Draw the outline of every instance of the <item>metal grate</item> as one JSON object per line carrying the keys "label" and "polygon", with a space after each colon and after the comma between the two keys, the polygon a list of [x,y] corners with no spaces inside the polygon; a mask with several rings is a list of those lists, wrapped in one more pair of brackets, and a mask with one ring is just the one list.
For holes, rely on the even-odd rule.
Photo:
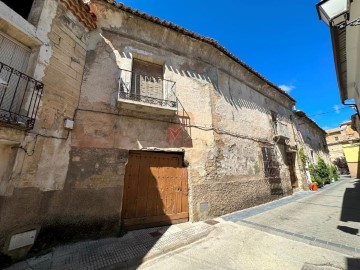
{"label": "metal grate", "polygon": [[264,166],[264,171],[265,177],[279,177],[279,164],[276,158],[274,148],[268,147],[262,147],[262,154]]}
{"label": "metal grate", "polygon": [[0,122],[23,129],[32,129],[34,126],[36,114],[38,109],[43,90],[44,85],[40,82],[9,66],[1,62],[0,63]]}
{"label": "metal grate", "polygon": [[264,173],[268,180],[271,195],[283,195],[284,193],[280,176],[280,164],[279,164],[275,150],[273,147],[262,147],[262,154],[264,166]]}
{"label": "metal grate", "polygon": [[156,77],[151,76],[137,73],[125,70],[120,70],[119,89],[119,99],[126,99],[139,102],[156,105],[164,107],[177,108],[176,90],[176,86],[175,82]]}

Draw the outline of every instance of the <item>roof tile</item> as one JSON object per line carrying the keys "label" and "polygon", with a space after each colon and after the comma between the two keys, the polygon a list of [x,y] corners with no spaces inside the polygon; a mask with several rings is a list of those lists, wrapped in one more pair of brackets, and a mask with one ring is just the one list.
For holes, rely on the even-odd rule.
{"label": "roof tile", "polygon": [[123,11],[127,12],[131,14],[168,28],[185,35],[196,39],[211,45],[242,66],[256,76],[265,82],[265,83],[274,88],[282,94],[284,95],[292,101],[295,102],[295,100],[287,93],[278,86],[268,80],[263,76],[238,58],[215,40],[211,38],[202,36],[196,33],[175,24],[174,23],[159,19],[159,18],[133,9],[121,3],[118,3],[113,0],[100,0],[100,1],[108,3]]}

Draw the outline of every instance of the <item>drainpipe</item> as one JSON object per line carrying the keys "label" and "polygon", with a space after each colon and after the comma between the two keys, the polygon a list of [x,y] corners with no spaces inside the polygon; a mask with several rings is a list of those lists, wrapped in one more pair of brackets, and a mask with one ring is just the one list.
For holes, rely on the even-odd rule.
{"label": "drainpipe", "polygon": [[353,107],[356,111],[357,114],[360,120],[360,116],[358,107],[356,103],[348,103],[348,104],[344,102],[346,101],[342,101],[342,104],[345,106],[349,106]]}

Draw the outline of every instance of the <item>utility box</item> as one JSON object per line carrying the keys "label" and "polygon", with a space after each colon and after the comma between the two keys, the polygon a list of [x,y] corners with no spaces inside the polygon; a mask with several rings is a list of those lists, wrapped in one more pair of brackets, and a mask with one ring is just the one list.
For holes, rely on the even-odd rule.
{"label": "utility box", "polygon": [[10,251],[19,248],[27,246],[33,245],[35,240],[36,234],[36,230],[32,230],[30,231],[29,231],[13,235],[10,240],[9,248],[7,249]]}
{"label": "utility box", "polygon": [[64,123],[64,127],[67,129],[73,130],[71,129],[73,129],[74,121],[70,119],[65,119]]}

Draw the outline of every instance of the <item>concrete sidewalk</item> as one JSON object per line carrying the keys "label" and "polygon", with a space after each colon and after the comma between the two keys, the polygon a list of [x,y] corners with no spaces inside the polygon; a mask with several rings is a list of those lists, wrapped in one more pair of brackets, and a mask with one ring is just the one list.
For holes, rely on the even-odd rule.
{"label": "concrete sidewalk", "polygon": [[160,256],[170,251],[187,245],[205,237],[215,228],[210,224],[204,222],[186,223],[176,225],[133,231],[129,232],[120,238],[110,238],[93,241],[87,241],[58,247],[49,253],[45,255],[29,259],[16,264],[6,269],[9,270],[25,270],[36,269],[47,270],[74,269],[78,270],[85,269],[126,269],[137,265],[144,261]]}
{"label": "concrete sidewalk", "polygon": [[194,243],[161,256],[145,262],[138,267],[138,269],[163,270],[173,269],[180,270],[194,269],[198,270],[219,269],[247,270],[258,269],[271,270],[275,269],[298,270],[353,270],[360,269],[359,260],[355,260],[352,256],[300,242],[251,228],[247,226],[230,222],[223,221],[214,226],[215,228],[208,236]]}

